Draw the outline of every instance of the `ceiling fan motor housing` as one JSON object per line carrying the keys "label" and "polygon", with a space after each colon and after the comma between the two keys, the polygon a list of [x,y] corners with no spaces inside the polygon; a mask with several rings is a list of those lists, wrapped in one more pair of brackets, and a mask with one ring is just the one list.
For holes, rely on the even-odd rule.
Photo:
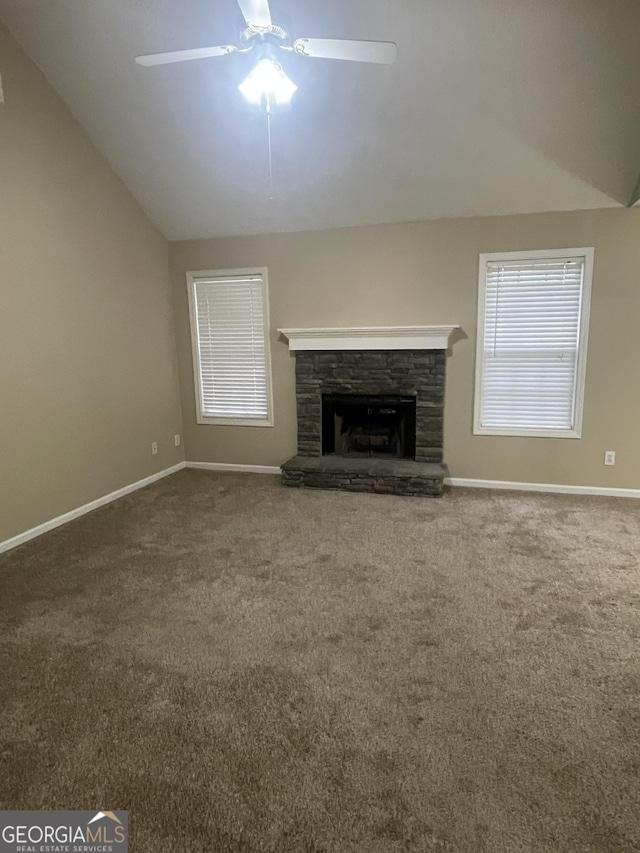
{"label": "ceiling fan motor housing", "polygon": [[[248,47],[252,47],[257,42],[262,40],[271,41],[280,46],[287,46],[291,44],[291,38],[289,34],[290,26],[289,18],[278,10],[274,9],[271,13],[272,20],[270,26],[266,27],[259,27],[248,23],[241,15],[239,19],[240,35],[239,39],[243,46]],[[274,23],[276,19],[281,23]]]}

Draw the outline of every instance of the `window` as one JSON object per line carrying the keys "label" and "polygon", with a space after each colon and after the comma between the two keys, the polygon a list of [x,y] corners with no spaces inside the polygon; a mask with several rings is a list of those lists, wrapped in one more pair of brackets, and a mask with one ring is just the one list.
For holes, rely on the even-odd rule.
{"label": "window", "polygon": [[579,438],[581,433],[582,407],[585,373],[590,292],[593,263],[593,248],[552,251],[481,255],[474,428],[475,434],[546,436]]}
{"label": "window", "polygon": [[264,426],[273,426],[269,337],[267,269],[245,269],[187,273],[198,423]]}

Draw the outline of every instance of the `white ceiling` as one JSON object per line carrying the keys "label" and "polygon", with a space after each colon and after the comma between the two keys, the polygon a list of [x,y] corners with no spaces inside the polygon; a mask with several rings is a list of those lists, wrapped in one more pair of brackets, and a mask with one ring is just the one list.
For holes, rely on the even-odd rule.
{"label": "white ceiling", "polygon": [[235,0],[0,0],[0,17],[46,75],[150,217],[169,239],[263,233],[448,217],[604,207],[628,202],[640,173],[640,52],[637,47],[640,7],[638,0],[290,0],[271,0],[274,20],[279,7],[291,19],[291,35],[392,40],[398,44],[399,57],[392,67],[284,56],[286,70],[299,87],[290,112],[273,117],[273,191],[270,199],[266,123],[258,109],[245,103],[235,87],[246,75],[247,57],[238,55],[143,69],[132,61],[137,54],[237,42],[240,13]]}

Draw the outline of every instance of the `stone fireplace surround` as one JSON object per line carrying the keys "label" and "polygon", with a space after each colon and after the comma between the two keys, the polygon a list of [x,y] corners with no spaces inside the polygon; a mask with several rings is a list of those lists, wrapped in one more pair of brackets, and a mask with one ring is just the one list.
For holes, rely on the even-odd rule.
{"label": "stone fireplace surround", "polygon": [[[412,495],[441,496],[446,467],[442,464],[446,346],[453,327],[431,327],[381,327],[362,329],[284,329],[279,331],[289,339],[290,348],[296,352],[296,389],[298,432],[298,453],[281,467],[284,485]],[[400,395],[416,397],[416,459],[386,458],[358,458],[322,455],[322,394]]]}

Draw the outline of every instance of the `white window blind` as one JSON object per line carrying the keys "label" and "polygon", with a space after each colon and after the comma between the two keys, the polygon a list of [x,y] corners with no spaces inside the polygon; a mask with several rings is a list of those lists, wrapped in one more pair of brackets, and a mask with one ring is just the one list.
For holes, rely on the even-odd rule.
{"label": "white window blind", "polygon": [[195,273],[189,274],[192,335],[198,412],[198,421],[206,423],[227,423],[261,425],[271,425],[271,386],[268,329],[268,315],[266,271],[234,271],[235,274],[217,274]]}
{"label": "white window blind", "polygon": [[565,250],[563,256],[556,253],[533,253],[529,255],[481,256],[481,296],[479,313],[478,368],[476,391],[475,433],[578,437],[580,433],[592,250]]}

